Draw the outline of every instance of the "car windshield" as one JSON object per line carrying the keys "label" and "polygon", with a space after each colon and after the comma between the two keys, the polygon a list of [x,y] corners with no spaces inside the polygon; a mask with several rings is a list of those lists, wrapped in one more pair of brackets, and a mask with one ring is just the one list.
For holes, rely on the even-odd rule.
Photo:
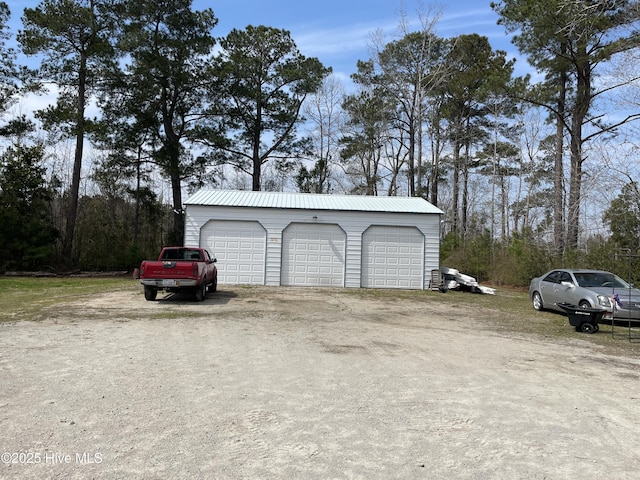
{"label": "car windshield", "polygon": [[574,274],[577,282],[580,287],[587,287],[623,288],[626,289],[631,287],[626,282],[619,277],[611,273],[605,272],[580,272]]}

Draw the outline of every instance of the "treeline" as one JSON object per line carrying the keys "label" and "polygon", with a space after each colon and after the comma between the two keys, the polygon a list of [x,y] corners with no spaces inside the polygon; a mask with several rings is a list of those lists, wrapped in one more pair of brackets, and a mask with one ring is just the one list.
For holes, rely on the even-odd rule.
{"label": "treeline", "polygon": [[20,149],[9,149],[4,155],[0,178],[0,237],[2,244],[0,251],[0,272],[11,271],[42,271],[50,273],[66,273],[76,270],[99,271],[131,271],[139,265],[142,259],[156,257],[162,246],[168,244],[172,225],[171,207],[160,201],[152,192],[143,189],[123,191],[116,195],[80,196],[74,233],[76,237],[74,244],[76,258],[72,265],[60,260],[60,226],[65,222],[66,194],[60,185],[52,185],[47,181],[46,172],[42,164],[42,147],[25,147]]}
{"label": "treeline", "polygon": [[[16,34],[7,28],[11,11],[0,1],[1,60],[0,111],[6,120],[0,131],[5,141],[0,157],[0,239],[5,247],[0,257],[0,269],[131,269],[143,258],[154,256],[163,244],[182,244],[184,222],[183,195],[201,187],[423,197],[443,210],[443,262],[484,280],[521,285],[548,264],[601,264],[623,249],[636,250],[640,237],[629,205],[640,204],[635,195],[636,136],[631,123],[638,117],[637,76],[640,12],[636,1],[594,2],[583,0],[508,0],[490,4],[532,70],[530,75],[515,76],[515,60],[477,33],[444,39],[436,34],[440,11],[418,13],[419,27],[410,27],[404,15],[397,24],[402,35],[393,40],[372,36],[371,57],[357,62],[349,90],[316,58],[304,57],[287,30],[253,25],[216,38],[214,10],[194,11],[191,0],[48,0],[22,12],[22,27]],[[13,105],[48,89],[57,96],[54,105],[24,115]],[[15,35],[22,57],[5,42]],[[18,60],[32,57],[39,65],[34,67]],[[607,115],[616,104],[617,115]]]}

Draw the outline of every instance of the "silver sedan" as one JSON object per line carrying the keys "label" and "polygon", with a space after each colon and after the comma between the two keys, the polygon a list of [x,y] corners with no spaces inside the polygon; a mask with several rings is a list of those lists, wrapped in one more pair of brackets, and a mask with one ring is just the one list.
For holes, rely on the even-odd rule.
{"label": "silver sedan", "polygon": [[556,305],[563,302],[583,307],[598,308],[607,311],[602,318],[610,320],[614,318],[640,320],[640,291],[611,272],[596,270],[572,269],[557,269],[548,272],[541,276],[533,279],[530,284],[529,293],[534,309],[539,310],[549,309],[564,312],[566,311]]}

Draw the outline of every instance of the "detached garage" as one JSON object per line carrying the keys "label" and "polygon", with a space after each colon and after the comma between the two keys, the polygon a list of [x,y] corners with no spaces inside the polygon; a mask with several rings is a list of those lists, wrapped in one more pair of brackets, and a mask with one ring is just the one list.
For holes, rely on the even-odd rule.
{"label": "detached garage", "polygon": [[432,270],[439,269],[440,210],[421,198],[397,197],[377,197],[266,192],[212,190],[202,189],[186,200],[185,245],[198,245],[208,249],[218,260],[218,284],[240,284],[329,287],[423,289],[428,288]]}

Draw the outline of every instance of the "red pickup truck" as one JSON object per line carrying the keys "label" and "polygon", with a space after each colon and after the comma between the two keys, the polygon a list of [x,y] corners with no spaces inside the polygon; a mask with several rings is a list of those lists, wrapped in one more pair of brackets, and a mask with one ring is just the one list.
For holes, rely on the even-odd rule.
{"label": "red pickup truck", "polygon": [[207,291],[215,292],[217,288],[217,269],[215,264],[217,260],[211,256],[207,250],[199,247],[164,247],[161,252],[157,261],[142,261],[139,271],[139,279],[144,288],[145,299],[149,301],[155,300],[159,290],[174,292],[180,292],[189,291],[194,292],[197,300],[204,301]]}

